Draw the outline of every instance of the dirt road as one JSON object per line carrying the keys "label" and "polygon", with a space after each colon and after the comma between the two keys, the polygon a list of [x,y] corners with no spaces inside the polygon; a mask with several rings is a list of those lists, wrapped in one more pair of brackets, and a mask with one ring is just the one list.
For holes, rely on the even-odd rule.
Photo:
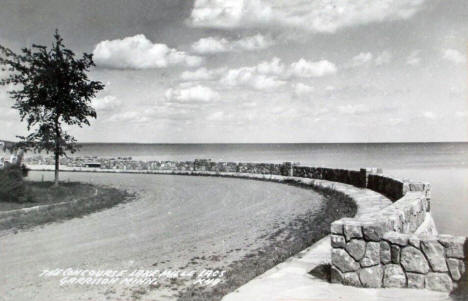
{"label": "dirt road", "polygon": [[[212,268],[222,268],[265,243],[265,236],[307,210],[319,210],[323,204],[323,198],[315,192],[282,184],[238,179],[159,175],[148,175],[63,173],[65,179],[111,185],[139,191],[140,197],[135,201],[93,214],[16,233],[0,233],[0,300],[45,300],[49,301],[82,300],[156,300],[172,299],[174,294],[183,284],[178,281],[170,281],[159,286],[132,287],[127,284],[99,285],[93,284],[70,284],[60,285],[63,275],[45,277],[39,275],[45,270],[63,269],[102,270],[125,270],[131,273],[134,269],[199,271]],[[31,178],[40,179],[40,173],[32,172]]]}

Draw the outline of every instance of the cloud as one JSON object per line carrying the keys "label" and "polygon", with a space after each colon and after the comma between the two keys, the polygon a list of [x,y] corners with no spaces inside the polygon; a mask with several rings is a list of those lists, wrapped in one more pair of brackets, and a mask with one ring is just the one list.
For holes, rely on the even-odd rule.
{"label": "cloud", "polygon": [[251,0],[247,1],[233,0],[196,0],[187,23],[197,27],[232,28],[272,25],[299,28],[314,32],[320,32],[333,33],[340,29],[353,26],[392,20],[408,19],[422,9],[424,0],[379,0],[375,1],[361,0],[346,1],[334,0],[288,0],[286,4],[285,0]]}
{"label": "cloud", "polygon": [[135,111],[125,111],[127,112],[122,112],[112,115],[110,118],[106,119],[110,122],[124,122],[135,123],[148,122],[149,120],[150,119],[145,116],[144,117],[144,113]]}
{"label": "cloud", "polygon": [[225,112],[221,111],[217,111],[207,116],[207,119],[210,121],[221,121],[232,120],[234,115],[232,113],[226,114]]}
{"label": "cloud", "polygon": [[220,96],[218,92],[215,91],[208,87],[200,85],[190,87],[180,86],[177,88],[171,88],[166,91],[165,96],[168,101],[185,103],[190,102],[209,102],[213,101],[218,100]]}
{"label": "cloud", "polygon": [[181,65],[191,67],[202,65],[203,59],[197,56],[188,55],[184,52],[173,49],[164,44],[153,43],[142,34],[133,36],[110,41],[106,40],[97,44],[93,52],[95,62],[99,66],[111,68],[128,69],[141,69],[164,68],[173,65]]}
{"label": "cloud", "polygon": [[241,67],[243,68],[229,70],[225,76],[220,81],[223,85],[232,87],[241,86],[249,87],[258,90],[275,89],[285,84],[286,82],[281,80],[274,76],[270,76],[263,74],[258,73],[255,67]]}
{"label": "cloud", "polygon": [[314,88],[310,86],[299,82],[293,85],[295,95],[298,96],[308,95],[314,91]]}
{"label": "cloud", "polygon": [[392,54],[388,51],[384,51],[375,57],[372,53],[368,52],[362,52],[352,58],[351,61],[350,66],[355,67],[363,66],[364,65],[368,65],[372,63],[376,66],[380,66],[385,65],[391,62],[392,58]]}
{"label": "cloud", "polygon": [[378,66],[385,65],[390,63],[392,59],[392,55],[391,52],[386,50],[387,51],[384,51],[377,56],[374,61],[375,65]]}
{"label": "cloud", "polygon": [[241,39],[234,42],[233,43],[233,49],[236,50],[247,50],[249,51],[265,49],[270,47],[274,45],[274,41],[270,38],[259,34],[256,35],[247,37]]}
{"label": "cloud", "polygon": [[290,69],[290,73],[294,76],[300,78],[322,77],[323,76],[336,73],[337,69],[334,64],[326,60],[322,60],[315,62],[311,62],[301,58],[300,60],[291,64]]}
{"label": "cloud", "polygon": [[373,59],[373,57],[372,53],[368,52],[364,53],[365,52],[362,52],[352,58],[351,61],[351,65],[355,67],[363,65],[369,62]]}
{"label": "cloud", "polygon": [[225,72],[227,70],[224,68],[212,69],[210,70],[204,67],[203,67],[193,71],[185,71],[181,74],[180,78],[183,80],[188,81],[206,81],[213,80],[219,78],[221,74]]}
{"label": "cloud", "polygon": [[191,47],[193,51],[199,54],[210,54],[227,52],[234,51],[251,51],[265,49],[273,45],[274,43],[272,39],[259,34],[253,36],[249,36],[238,40],[232,41],[228,40],[224,38],[216,37],[211,37],[203,38],[193,43]]}
{"label": "cloud", "polygon": [[228,28],[241,27],[243,22],[246,21],[251,24],[259,22],[263,23],[272,20],[272,10],[270,6],[258,0],[252,0],[246,1],[240,0],[195,0],[192,12],[188,20],[191,25],[198,27],[209,27]]}
{"label": "cloud", "polygon": [[414,66],[420,64],[421,60],[420,54],[420,50],[415,50],[410,53],[411,54],[407,57],[406,62],[408,64]]}
{"label": "cloud", "polygon": [[462,53],[457,50],[453,49],[447,49],[443,50],[443,58],[457,64],[461,64],[466,62],[466,58]]}
{"label": "cloud", "polygon": [[92,100],[92,106],[98,111],[112,111],[118,108],[121,104],[120,100],[118,100],[115,96],[111,95],[108,95],[101,98],[97,98]]}
{"label": "cloud", "polygon": [[434,112],[428,111],[422,113],[423,117],[427,118],[428,119],[436,119],[437,117],[437,116]]}
{"label": "cloud", "polygon": [[353,104],[349,104],[347,105],[342,105],[337,107],[339,113],[349,115],[354,115],[366,113],[370,111],[369,107],[365,105],[361,104],[351,105]]}
{"label": "cloud", "polygon": [[275,57],[270,61],[263,61],[261,62],[255,67],[254,68],[258,73],[263,74],[274,75],[278,76],[284,74],[286,68],[279,58]]}
{"label": "cloud", "polygon": [[229,70],[222,78],[220,81],[223,85],[232,87],[239,86],[249,87],[258,90],[275,89],[287,83],[277,77],[284,72],[285,68],[284,64],[282,64],[279,58],[274,58],[270,61],[264,61],[255,66],[243,67]]}
{"label": "cloud", "polygon": [[229,51],[230,47],[228,39],[212,37],[206,37],[208,38],[203,38],[194,43],[193,43],[191,47],[194,52],[202,54],[206,54],[226,52]]}
{"label": "cloud", "polygon": [[289,80],[293,78],[302,78],[321,77],[327,75],[336,73],[337,69],[334,64],[326,60],[317,61],[317,62],[308,61],[302,58],[299,60],[290,64],[289,66],[282,63],[280,59],[275,57],[271,60],[261,62],[257,65],[238,68],[229,70],[220,80],[221,84],[232,87],[239,86],[249,87],[258,90],[272,90],[284,85]]}

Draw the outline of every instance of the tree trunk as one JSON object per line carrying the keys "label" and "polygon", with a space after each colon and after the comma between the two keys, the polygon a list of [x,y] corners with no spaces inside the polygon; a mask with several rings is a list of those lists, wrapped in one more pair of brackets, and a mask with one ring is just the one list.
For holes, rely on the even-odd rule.
{"label": "tree trunk", "polygon": [[55,153],[55,173],[54,182],[54,186],[57,187],[59,186],[59,153],[56,148]]}
{"label": "tree trunk", "polygon": [[54,149],[55,164],[54,187],[58,187],[59,185],[59,170],[60,142],[60,133],[58,117],[55,120],[55,151]]}

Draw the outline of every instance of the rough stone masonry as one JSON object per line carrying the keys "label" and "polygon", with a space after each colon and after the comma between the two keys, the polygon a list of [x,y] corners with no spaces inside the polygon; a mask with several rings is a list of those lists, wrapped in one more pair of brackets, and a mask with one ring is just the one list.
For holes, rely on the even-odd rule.
{"label": "rough stone masonry", "polygon": [[414,183],[380,175],[368,174],[367,187],[383,194],[396,201],[393,204],[377,212],[356,218],[345,218],[334,222],[331,226],[332,263],[331,272],[332,282],[361,287],[384,288],[423,288],[440,291],[453,291],[461,280],[465,273],[467,262],[467,238],[448,235],[438,235],[430,213],[430,186],[425,183]]}

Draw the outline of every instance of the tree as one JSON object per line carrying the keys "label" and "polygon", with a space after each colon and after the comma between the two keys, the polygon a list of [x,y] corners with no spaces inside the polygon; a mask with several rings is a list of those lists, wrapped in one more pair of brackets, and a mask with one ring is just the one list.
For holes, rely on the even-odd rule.
{"label": "tree", "polygon": [[54,40],[50,49],[44,46],[33,44],[31,48],[23,48],[18,55],[10,49],[0,45],[0,63],[3,71],[8,71],[7,77],[0,81],[0,85],[18,87],[7,92],[16,101],[11,108],[18,109],[21,121],[26,120],[29,136],[16,136],[22,140],[17,145],[22,148],[37,151],[53,152],[55,163],[55,187],[59,182],[59,159],[68,152],[74,153],[78,148],[76,139],[64,130],[64,125],[73,126],[90,125],[89,119],[98,117],[90,101],[104,86],[101,82],[89,80],[87,73],[95,65],[91,54],[83,53],[82,58],[76,58],[72,50],[66,48],[57,30],[54,35]]}

